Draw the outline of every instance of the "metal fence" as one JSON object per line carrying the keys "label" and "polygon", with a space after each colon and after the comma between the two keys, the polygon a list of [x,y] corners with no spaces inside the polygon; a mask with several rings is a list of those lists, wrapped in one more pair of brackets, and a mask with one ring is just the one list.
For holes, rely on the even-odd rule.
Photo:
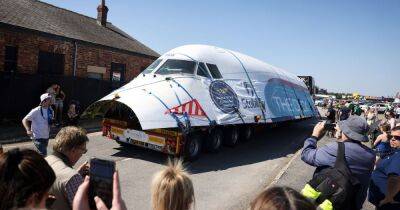
{"label": "metal fence", "polygon": [[64,103],[64,113],[66,110],[68,105],[72,100],[76,100],[80,102],[82,110],[83,110],[92,103],[109,93],[114,89],[118,87],[117,86],[108,81],[99,80],[86,78],[82,78],[62,76],[35,75],[23,74],[11,75],[3,73],[0,73],[0,119],[22,119],[30,110],[38,105],[40,101],[40,95],[46,92],[47,88],[55,83],[60,85],[66,96]]}

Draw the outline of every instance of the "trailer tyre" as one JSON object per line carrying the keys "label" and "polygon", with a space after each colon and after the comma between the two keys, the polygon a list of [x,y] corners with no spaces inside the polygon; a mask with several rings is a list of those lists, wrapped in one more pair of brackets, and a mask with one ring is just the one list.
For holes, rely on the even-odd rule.
{"label": "trailer tyre", "polygon": [[240,137],[241,141],[242,141],[246,142],[251,140],[253,138],[254,130],[253,128],[249,126],[246,126],[242,128],[240,133]]}
{"label": "trailer tyre", "polygon": [[227,128],[225,133],[224,140],[224,144],[230,147],[232,147],[236,146],[239,142],[239,132],[237,127],[230,127],[232,128]]}
{"label": "trailer tyre", "polygon": [[206,151],[211,152],[218,152],[220,149],[223,142],[223,134],[221,129],[215,128],[210,131],[206,142]]}
{"label": "trailer tyre", "polygon": [[183,154],[185,160],[190,161],[192,161],[197,160],[201,153],[202,143],[202,139],[200,135],[198,134],[191,134],[193,135],[188,135],[188,136],[185,142]]}

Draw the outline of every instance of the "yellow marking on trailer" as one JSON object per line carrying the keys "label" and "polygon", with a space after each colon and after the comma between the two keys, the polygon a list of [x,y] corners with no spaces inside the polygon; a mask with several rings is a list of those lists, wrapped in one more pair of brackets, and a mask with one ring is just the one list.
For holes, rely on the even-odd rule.
{"label": "yellow marking on trailer", "polygon": [[119,128],[115,127],[111,127],[111,132],[119,135],[123,135],[124,129]]}
{"label": "yellow marking on trailer", "polygon": [[175,137],[179,135],[179,132],[175,131],[172,131],[164,129],[153,129],[148,131],[161,134],[173,136]]}
{"label": "yellow marking on trailer", "polygon": [[165,143],[165,138],[151,135],[149,135],[149,142],[152,142],[158,144],[164,145]]}

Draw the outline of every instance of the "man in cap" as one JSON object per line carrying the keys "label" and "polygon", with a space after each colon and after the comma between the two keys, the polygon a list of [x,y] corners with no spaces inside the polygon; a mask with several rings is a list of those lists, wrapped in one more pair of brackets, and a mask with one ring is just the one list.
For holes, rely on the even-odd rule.
{"label": "man in cap", "polygon": [[[351,116],[347,119],[337,123],[335,136],[338,142],[344,142],[345,150],[345,160],[352,174],[360,183],[360,187],[355,200],[355,205],[357,209],[361,209],[366,198],[368,186],[374,166],[375,160],[375,156],[374,151],[361,143],[364,142],[368,142],[368,138],[366,134],[369,128],[365,119],[359,116]],[[303,150],[301,155],[301,159],[308,164],[317,167],[317,169],[321,169],[324,167],[333,167],[335,164],[338,148],[338,144],[334,142],[329,143],[317,149],[317,141],[325,134],[325,122],[320,122],[315,126],[311,137],[305,140]]]}
{"label": "man in cap", "polygon": [[53,111],[50,106],[51,104],[51,94],[45,93],[40,96],[40,105],[34,108],[23,118],[22,123],[26,131],[28,136],[32,139],[34,144],[38,150],[41,155],[46,156],[47,154],[47,148],[49,137],[51,120],[53,119]]}

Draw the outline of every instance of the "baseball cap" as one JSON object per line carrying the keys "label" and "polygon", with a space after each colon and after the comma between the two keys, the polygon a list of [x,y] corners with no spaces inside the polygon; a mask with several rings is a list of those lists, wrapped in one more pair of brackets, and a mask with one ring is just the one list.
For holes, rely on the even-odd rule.
{"label": "baseball cap", "polygon": [[40,98],[40,103],[41,103],[45,100],[51,98],[51,95],[49,93],[45,93],[41,95]]}

